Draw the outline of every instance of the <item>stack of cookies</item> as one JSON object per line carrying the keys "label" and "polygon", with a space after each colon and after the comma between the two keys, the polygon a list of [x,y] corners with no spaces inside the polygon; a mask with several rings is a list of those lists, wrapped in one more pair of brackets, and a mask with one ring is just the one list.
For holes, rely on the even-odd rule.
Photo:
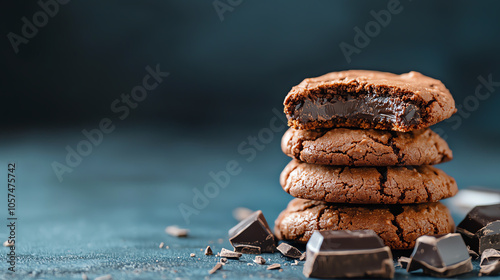
{"label": "stack of cookies", "polygon": [[306,79],[290,91],[284,100],[285,112],[290,128],[282,138],[282,151],[293,159],[281,173],[280,182],[283,189],[297,199],[292,200],[275,222],[275,233],[278,238],[303,243],[307,242],[315,230],[350,230],[373,229],[391,249],[412,249],[418,236],[427,235],[446,234],[454,231],[454,224],[448,209],[438,201],[455,195],[458,190],[455,180],[433,165],[452,160],[452,153],[445,141],[428,127],[448,118],[456,112],[453,97],[440,81],[415,72],[400,75],[374,71],[353,70],[331,73],[315,78]]}

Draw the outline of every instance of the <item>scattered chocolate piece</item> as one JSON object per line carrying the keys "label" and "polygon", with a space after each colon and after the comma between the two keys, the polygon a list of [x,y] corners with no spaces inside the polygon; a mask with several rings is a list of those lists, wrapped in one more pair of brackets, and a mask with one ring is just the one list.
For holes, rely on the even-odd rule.
{"label": "scattered chocolate piece", "polygon": [[436,277],[449,277],[470,272],[473,268],[467,248],[459,233],[451,233],[450,234],[431,236],[422,236],[417,239],[415,247],[410,258],[400,258],[399,262],[406,267],[408,272],[422,269],[424,274]]}
{"label": "scattered chocolate piece", "polygon": [[277,248],[277,250],[281,252],[284,256],[292,258],[299,258],[303,255],[302,254],[297,248],[286,243],[281,243]]}
{"label": "scattered chocolate piece", "polygon": [[209,272],[209,274],[213,274],[214,273],[218,270],[221,269],[222,265],[221,263],[217,263]]}
{"label": "scattered chocolate piece", "polygon": [[165,245],[165,249],[169,249],[169,248],[168,244],[166,247]]}
{"label": "scattered chocolate piece", "polygon": [[195,257],[195,255],[196,254],[192,253],[191,252],[190,257]]}
{"label": "scattered chocolate piece", "polygon": [[484,250],[490,248],[500,250],[500,204],[496,204],[492,205],[477,206],[470,211],[462,222],[457,227],[457,232],[461,234],[465,242],[470,248],[472,250],[479,254],[482,254]]}
{"label": "scattered chocolate piece", "polygon": [[268,270],[278,269],[282,267],[281,266],[279,263],[275,263],[270,265],[267,267],[267,271]]}
{"label": "scattered chocolate piece", "polygon": [[164,242],[162,242],[159,244],[159,248],[162,249],[164,246]]}
{"label": "scattered chocolate piece", "polygon": [[100,276],[94,279],[97,280],[111,280],[113,279],[111,275],[109,274],[101,276]]}
{"label": "scattered chocolate piece", "polygon": [[471,250],[469,246],[467,246],[467,250],[470,256],[474,259],[480,258],[479,257],[479,256],[475,251]]}
{"label": "scattered chocolate piece", "polygon": [[213,255],[213,252],[210,246],[207,246],[204,253],[206,255]]}
{"label": "scattered chocolate piece", "polygon": [[242,255],[242,253],[238,252],[231,251],[224,248],[223,247],[220,253],[220,256],[223,257],[233,259],[239,259]]}
{"label": "scattered chocolate piece", "polygon": [[13,242],[9,242],[9,240],[6,240],[3,244],[4,247],[9,247],[14,246],[14,243]]}
{"label": "scattered chocolate piece", "polygon": [[247,266],[252,266],[254,264],[250,263],[247,263]]}
{"label": "scattered chocolate piece", "polygon": [[268,224],[262,213],[262,211],[258,210],[229,230],[229,240],[237,252],[246,248],[249,253],[256,253],[256,250],[248,250],[248,245],[261,248],[258,254],[268,252],[273,253],[276,249],[274,236]]}
{"label": "scattered chocolate piece", "polygon": [[384,244],[374,231],[370,230],[361,230],[351,231],[347,230],[339,231],[330,231],[315,231],[311,237],[307,244],[307,259],[304,265],[303,273],[306,277],[323,278],[360,278],[365,277],[388,278],[393,278],[395,271],[390,248]]}
{"label": "scattered chocolate piece", "polygon": [[261,254],[261,248],[257,246],[249,245],[237,245],[235,246],[234,247],[236,252],[240,252],[244,254]]}
{"label": "scattered chocolate piece", "polygon": [[479,276],[488,275],[486,276],[491,276],[500,274],[500,251],[493,249],[485,249],[482,255],[481,254],[480,271]]}
{"label": "scattered chocolate piece", "polygon": [[239,208],[235,208],[232,213],[234,218],[238,221],[241,221],[245,219],[251,215],[254,211],[253,211],[250,209],[243,207],[237,207]]}
{"label": "scattered chocolate piece", "polygon": [[299,259],[301,261],[307,260],[306,259],[306,252],[303,252]]}
{"label": "scattered chocolate piece", "polygon": [[222,258],[221,257],[220,262],[224,264],[227,263],[228,259],[227,261],[227,258]]}
{"label": "scattered chocolate piece", "polygon": [[296,266],[300,263],[299,262],[298,260],[294,260],[294,263],[291,264],[291,266]]}
{"label": "scattered chocolate piece", "polygon": [[254,263],[258,264],[263,265],[266,263],[265,259],[261,256],[256,256],[254,260]]}
{"label": "scattered chocolate piece", "polygon": [[174,225],[172,226],[168,226],[165,228],[165,232],[170,235],[176,237],[187,237],[189,232],[189,230],[187,229],[179,228],[178,226]]}

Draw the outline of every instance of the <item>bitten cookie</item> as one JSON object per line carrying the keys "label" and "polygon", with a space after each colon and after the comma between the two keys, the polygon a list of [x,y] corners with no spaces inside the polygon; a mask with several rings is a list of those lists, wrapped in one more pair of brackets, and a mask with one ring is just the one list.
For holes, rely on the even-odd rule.
{"label": "bitten cookie", "polygon": [[289,92],[284,101],[284,111],[288,119],[289,126],[299,129],[312,129],[338,127],[352,127],[356,128],[390,130],[406,132],[417,129],[428,127],[449,117],[456,112],[454,99],[448,90],[441,81],[425,76],[417,72],[411,72],[399,75],[384,72],[360,70],[351,70],[339,72],[332,72],[319,77],[306,79],[296,86]]}
{"label": "bitten cookie", "polygon": [[441,170],[431,166],[383,167],[350,167],[319,165],[304,163],[297,160],[292,160],[281,173],[280,182],[283,189],[294,197],[328,202],[366,204],[400,204],[433,202],[453,196],[459,191],[454,179],[446,174]]}
{"label": "bitten cookie", "polygon": [[284,153],[289,156],[308,163],[328,165],[363,166],[395,166],[418,165],[433,165],[452,160],[452,153],[447,144],[440,136],[429,129],[416,130],[406,133],[390,131],[338,128],[318,130],[298,130],[291,127],[283,136],[281,146]]}
{"label": "bitten cookie", "polygon": [[385,244],[393,249],[410,249],[414,247],[415,241],[419,236],[428,235],[446,234],[454,231],[454,223],[448,210],[441,202],[409,205],[343,205],[300,199],[294,199],[289,203],[287,208],[281,213],[275,222],[275,235],[280,239],[302,243],[307,243],[314,230],[351,230],[372,229],[383,239]]}

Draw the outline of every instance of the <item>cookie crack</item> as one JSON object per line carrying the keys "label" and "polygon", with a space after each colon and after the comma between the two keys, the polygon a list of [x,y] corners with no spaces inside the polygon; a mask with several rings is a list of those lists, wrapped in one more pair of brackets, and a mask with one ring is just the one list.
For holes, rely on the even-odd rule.
{"label": "cookie crack", "polygon": [[405,241],[403,233],[403,230],[401,226],[397,220],[397,216],[403,213],[404,211],[403,207],[399,205],[395,205],[390,207],[389,206],[389,210],[392,215],[393,215],[391,222],[396,228],[396,233],[398,236],[401,242],[403,243],[404,247],[407,247],[408,245],[409,244]]}

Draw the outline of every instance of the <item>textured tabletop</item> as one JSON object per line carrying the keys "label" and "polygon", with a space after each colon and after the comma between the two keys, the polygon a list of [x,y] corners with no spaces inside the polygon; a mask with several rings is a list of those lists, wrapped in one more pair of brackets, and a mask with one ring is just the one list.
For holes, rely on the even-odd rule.
{"label": "textured tabletop", "polygon": [[[17,190],[17,272],[13,275],[6,274],[8,266],[5,260],[8,248],[2,246],[1,279],[81,279],[84,272],[91,279],[108,273],[115,279],[241,279],[260,278],[283,279],[303,279],[302,264],[291,266],[294,261],[277,254],[262,254],[270,263],[281,263],[283,271],[269,270],[252,262],[254,255],[244,255],[239,261],[232,260],[213,275],[207,273],[219,259],[214,256],[205,256],[201,250],[210,245],[215,253],[224,248],[232,249],[227,239],[227,231],[238,222],[232,216],[232,209],[241,206],[256,210],[261,208],[270,225],[291,198],[279,187],[278,176],[289,159],[281,153],[279,146],[280,131],[262,150],[251,154],[238,153],[238,146],[258,130],[227,132],[223,135],[209,135],[201,139],[196,135],[187,135],[179,131],[158,132],[155,128],[144,127],[139,129],[123,129],[107,136],[100,145],[93,148],[92,152],[59,181],[52,168],[53,161],[64,163],[66,154],[65,145],[75,146],[82,138],[78,130],[59,132],[35,131],[14,134],[2,140],[0,151],[2,158],[1,181],[6,182],[8,162],[16,162]],[[488,169],[474,168],[474,179],[463,165],[482,157],[488,158],[487,153],[499,154],[498,148],[467,152],[467,144],[455,141],[453,145],[456,160],[439,166],[458,180],[460,189],[475,184],[494,185],[495,179],[490,170],[498,170],[499,164],[493,156]],[[192,206],[196,192],[215,180],[209,175],[226,169],[229,162],[237,166],[238,174],[230,176],[229,184],[204,202],[201,209],[191,213],[186,221],[178,207]],[[165,226],[175,224],[190,229],[189,238],[170,237],[164,232]],[[396,279],[417,279],[423,277],[420,273],[410,274],[399,268],[396,272]],[[2,221],[7,221],[6,191],[1,191],[0,210]],[[469,279],[477,277],[477,262],[475,271],[457,278]],[[457,223],[464,215],[454,210],[454,217]],[[7,231],[2,227],[0,238],[7,239]],[[168,249],[158,247],[163,241]]]}

